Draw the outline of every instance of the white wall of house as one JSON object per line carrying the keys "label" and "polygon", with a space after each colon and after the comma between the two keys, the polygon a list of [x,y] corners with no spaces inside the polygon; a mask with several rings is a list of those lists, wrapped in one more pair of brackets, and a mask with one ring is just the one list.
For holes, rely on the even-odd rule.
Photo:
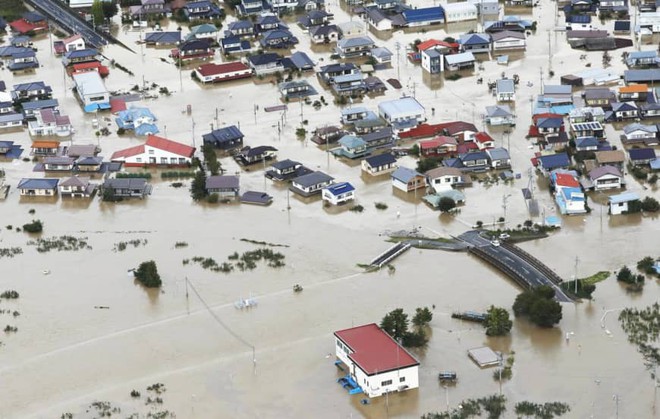
{"label": "white wall of house", "polygon": [[364,373],[348,356],[352,351],[339,339],[335,337],[336,357],[349,367],[349,373],[357,383],[369,397],[375,397],[380,396],[388,392],[393,392],[403,390],[402,386],[407,386],[407,389],[419,388],[419,366],[414,366],[369,376]]}
{"label": "white wall of house", "polygon": [[354,379],[369,397],[376,397],[381,396],[388,392],[418,388],[419,386],[418,374],[419,366],[415,366],[383,373],[375,374],[371,376],[367,376],[361,369],[355,367],[355,375]]}
{"label": "white wall of house", "polygon": [[611,215],[619,215],[627,211],[628,211],[628,202],[623,202],[619,203],[610,203],[609,208],[610,206],[610,211]]}
{"label": "white wall of house", "polygon": [[25,196],[54,196],[58,193],[56,188],[54,189],[20,189],[20,195]]}
{"label": "white wall of house", "polygon": [[448,175],[444,175],[446,176],[441,176],[437,178],[430,179],[431,185],[435,192],[439,192],[448,190],[452,189],[453,185],[457,184],[461,182],[461,178],[458,176]]}
{"label": "white wall of house", "polygon": [[614,189],[621,188],[622,184],[621,185],[622,179],[618,176],[609,174],[605,174],[605,175],[593,180],[595,190],[601,190]]}
{"label": "white wall of house", "polygon": [[64,45],[67,52],[85,49],[85,41],[81,38],[68,43]]}
{"label": "white wall of house", "polygon": [[493,42],[493,51],[512,49],[526,49],[526,39],[508,38],[504,38]]}
{"label": "white wall of house", "polygon": [[327,201],[333,205],[338,205],[343,204],[354,199],[355,199],[355,191],[350,191],[342,194],[336,195],[332,193],[329,190],[325,189],[322,192],[322,197],[323,201]]}
{"label": "white wall of house", "polygon": [[368,164],[366,160],[362,160],[362,169],[366,172],[371,175],[378,175],[388,173],[394,171],[398,166],[394,163],[383,166],[377,167],[373,167]]}
{"label": "white wall of house", "polygon": [[124,160],[124,164],[128,166],[139,166],[147,164],[172,165],[185,165],[191,163],[191,158],[183,156],[149,146],[145,144],[145,153],[127,157]]}
{"label": "white wall of house", "polygon": [[292,186],[308,194],[316,191],[330,185],[333,181],[327,181],[329,182],[325,182],[307,187],[303,187],[303,186],[295,182],[292,182]]}
{"label": "white wall of house", "polygon": [[194,70],[199,80],[205,83],[216,81],[220,81],[224,79],[231,80],[231,79],[252,74],[252,70],[248,68],[248,69],[236,71],[210,75],[204,76],[200,73],[198,69]]}

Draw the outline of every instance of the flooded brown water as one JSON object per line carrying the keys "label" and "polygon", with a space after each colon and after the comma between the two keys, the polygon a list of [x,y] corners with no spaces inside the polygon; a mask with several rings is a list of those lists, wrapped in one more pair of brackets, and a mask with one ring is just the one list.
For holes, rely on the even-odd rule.
{"label": "flooded brown water", "polygon": [[[516,319],[511,337],[487,338],[480,327],[450,319],[454,310],[485,310],[490,305],[510,307],[519,289],[501,274],[468,255],[412,249],[395,262],[396,272],[363,274],[356,264],[367,262],[389,246],[381,233],[420,226],[425,234],[458,235],[478,220],[489,222],[503,216],[502,197],[510,193],[505,214],[510,226],[529,219],[520,189],[528,186],[527,172],[533,151],[525,137],[531,113],[529,98],[539,93],[539,67],[547,79],[548,31],[555,23],[544,17],[524,56],[504,67],[489,60],[475,75],[494,81],[502,72],[521,75],[517,104],[518,124],[508,139],[492,131],[498,145],[510,145],[515,172],[523,175],[512,183],[486,187],[479,184],[465,191],[467,202],[456,217],[441,216],[421,203],[418,195],[394,193],[388,179],[363,181],[359,169],[327,155],[313,143],[296,139],[294,130],[307,118],[310,128],[339,122],[339,111],[333,104],[316,111],[310,106],[290,105],[280,139],[275,128],[286,116],[260,110],[281,102],[275,85],[245,81],[203,88],[189,78],[191,67],[181,71],[159,59],[168,52],[135,45],[140,33],[121,29],[120,36],[137,54],[110,45],[103,54],[134,71],[133,77],[113,68],[106,84],[110,90],[129,90],[136,84],[155,82],[175,92],[170,96],[142,102],[158,117],[162,136],[197,146],[211,125],[239,124],[249,145],[273,144],[282,158],[290,158],[357,185],[357,202],[365,207],[364,214],[324,209],[320,200],[287,199],[287,189],[264,182],[262,167],[243,171],[227,157],[221,163],[231,173],[240,173],[242,190],[265,190],[276,198],[269,208],[240,205],[214,206],[192,204],[186,188],[175,189],[155,176],[153,194],[144,201],[115,203],[20,199],[15,189],[0,206],[1,224],[19,226],[35,218],[45,221],[45,237],[66,234],[88,238],[92,251],[37,253],[25,234],[2,229],[0,247],[22,246],[24,254],[1,260],[0,288],[20,291],[20,300],[0,304],[21,311],[21,317],[2,319],[20,329],[17,333],[3,336],[0,351],[0,417],[59,417],[64,411],[84,415],[85,406],[95,400],[109,400],[128,411],[148,411],[143,402],[130,400],[129,390],[160,382],[166,384],[165,407],[185,418],[264,417],[417,417],[424,412],[454,407],[464,399],[498,392],[491,370],[480,370],[465,356],[468,349],[486,344],[497,350],[516,352],[513,379],[503,385],[503,392],[511,401],[561,401],[571,404],[570,417],[615,418],[614,394],[620,396],[620,418],[653,418],[653,383],[640,358],[617,325],[615,308],[649,305],[658,299],[657,283],[649,282],[641,295],[631,296],[611,278],[598,285],[594,301],[564,306],[564,317],[558,328],[542,331]],[[409,312],[423,305],[435,305],[430,346],[417,354],[421,362],[419,389],[362,405],[336,384],[332,331],[378,320],[388,311],[400,306]],[[599,270],[614,270],[658,251],[658,218],[636,216],[611,218],[595,203],[591,214],[563,219],[563,229],[547,239],[523,244],[523,248],[541,259],[565,279],[575,274],[575,255],[579,257],[577,276],[587,276]],[[431,122],[462,119],[479,125],[484,106],[495,104],[485,85],[477,85],[473,76],[456,81],[432,81],[405,58],[404,47],[390,69],[376,73],[382,80],[400,75],[402,91],[388,90],[383,98],[365,98],[362,104],[375,110],[378,101],[413,93],[426,108],[437,108]],[[84,115],[71,93],[72,81],[66,78],[45,37],[36,43],[42,67],[33,75],[1,74],[8,86],[35,79],[47,81],[76,128],[73,144],[96,143],[91,115]],[[255,271],[218,274],[181,261],[199,255],[224,261],[229,254],[256,248],[240,238],[285,244],[286,267],[275,270],[260,265]],[[551,37],[554,76],[584,68],[578,51],[571,51],[560,34]],[[164,283],[162,292],[145,292],[126,271],[151,258],[156,261]],[[192,292],[186,299],[185,277],[189,279],[219,317],[250,345],[243,344],[216,323]],[[98,140],[104,156],[144,140],[129,136],[118,137],[111,122],[111,135]],[[32,173],[33,162],[0,162],[11,186]],[[395,51],[394,43],[450,35],[434,27],[425,34],[397,32],[382,44]],[[543,179],[533,177],[541,207],[548,216],[556,211]],[[460,384],[445,391],[435,380],[439,369],[457,370]],[[301,42],[297,49],[328,61],[328,52],[315,53],[303,31],[291,25]],[[113,253],[116,242],[146,238],[147,245]],[[18,141],[29,153],[28,131],[0,134],[0,138]],[[260,305],[250,310],[236,310],[234,301],[252,296]],[[658,190],[646,190],[630,177],[628,189],[660,198]],[[337,23],[350,19],[336,4],[329,4]],[[532,16],[537,20],[553,7],[545,0]],[[305,76],[331,103],[331,94],[323,89],[313,75]],[[599,67],[602,53],[589,52],[587,61]],[[399,163],[414,168],[414,159],[405,156]],[[614,129],[608,126],[608,138],[619,145]],[[384,202],[390,208],[377,212],[373,203]],[[293,283],[305,287],[301,294],[292,293]],[[189,247],[174,249],[177,241],[189,242]],[[621,67],[616,50],[613,65]],[[183,112],[190,103],[193,115]]]}

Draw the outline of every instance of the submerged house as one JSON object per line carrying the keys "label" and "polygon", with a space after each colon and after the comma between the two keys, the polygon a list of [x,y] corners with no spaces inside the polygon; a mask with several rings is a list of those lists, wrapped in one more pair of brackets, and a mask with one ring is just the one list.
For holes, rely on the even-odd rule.
{"label": "submerged house", "polygon": [[293,179],[290,190],[304,197],[307,197],[321,193],[322,189],[332,184],[334,180],[334,178],[320,171],[316,171]]}
{"label": "submerged house", "polygon": [[88,198],[93,196],[96,190],[97,185],[90,183],[90,179],[87,177],[74,176],[59,182],[59,192],[62,197],[81,198]]}
{"label": "submerged house", "polygon": [[161,137],[149,134],[147,140],[144,144],[117,151],[111,155],[111,161],[118,162],[122,162],[124,166],[129,167],[158,166],[187,166],[191,164],[196,148]]}
{"label": "submerged house", "polygon": [[329,203],[333,205],[342,205],[355,199],[355,187],[348,182],[339,182],[326,187],[322,191],[322,200]]}
{"label": "submerged house", "polygon": [[396,158],[393,154],[389,153],[385,153],[377,155],[370,156],[362,160],[361,164],[362,170],[372,176],[376,176],[393,172],[398,167]]}
{"label": "submerged house", "polygon": [[629,203],[636,201],[640,201],[640,197],[637,193],[633,192],[625,192],[623,193],[609,196],[608,199],[609,211],[611,215],[619,215],[624,214],[629,211]]}
{"label": "submerged house", "polygon": [[110,196],[115,199],[126,198],[138,198],[142,199],[151,193],[152,188],[144,178],[107,178],[103,183],[102,188],[104,196]]}
{"label": "submerged house", "polygon": [[57,195],[57,190],[59,179],[45,178],[24,178],[19,181],[17,188],[19,191],[21,196],[53,196]]}
{"label": "submerged house", "polygon": [[206,180],[205,188],[208,194],[217,194],[221,200],[229,200],[227,199],[235,200],[239,198],[240,194],[240,182],[238,176],[228,175],[216,175],[214,176],[209,176]]}
{"label": "submerged house", "polygon": [[227,151],[242,147],[244,135],[234,124],[229,126],[214,130],[210,133],[206,134],[202,136],[204,144],[212,144],[215,148]]}
{"label": "submerged house", "polygon": [[125,110],[118,112],[118,116],[115,120],[119,128],[126,130],[134,131],[135,134],[140,136],[157,134],[159,131],[155,124],[156,118],[147,107],[137,107],[133,106]]}
{"label": "submerged house", "polygon": [[561,171],[555,170],[550,175],[550,181],[554,188],[555,200],[562,214],[569,215],[586,213],[586,198],[574,173],[570,171]]}
{"label": "submerged house", "polygon": [[62,115],[51,109],[41,109],[36,114],[36,120],[30,121],[28,123],[28,129],[31,136],[50,136],[54,135],[64,137],[71,135],[73,131],[72,125],[68,116]]}
{"label": "submerged house", "polygon": [[412,169],[404,167],[398,167],[391,175],[393,187],[407,193],[408,192],[423,188],[426,186],[426,177],[422,174]]}
{"label": "submerged house", "polygon": [[410,353],[379,327],[374,323],[334,332],[337,362],[345,365],[349,373],[345,380],[349,379],[369,397],[377,397],[392,392],[398,392],[420,387],[418,375],[419,363]]}
{"label": "submerged house", "polygon": [[287,181],[313,172],[301,163],[288,159],[286,159],[272,164],[270,169],[265,174],[266,178],[276,181]]}
{"label": "submerged house", "polygon": [[260,146],[254,147],[246,146],[239,151],[233,158],[240,164],[245,165],[249,165],[274,159],[276,156],[277,148],[270,146]]}

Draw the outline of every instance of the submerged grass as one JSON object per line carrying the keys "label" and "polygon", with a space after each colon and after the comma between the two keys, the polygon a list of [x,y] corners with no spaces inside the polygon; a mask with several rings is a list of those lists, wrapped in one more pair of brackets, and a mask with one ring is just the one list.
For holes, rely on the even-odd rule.
{"label": "submerged grass", "polygon": [[41,253],[48,252],[52,250],[61,251],[67,251],[90,250],[93,248],[87,244],[87,237],[78,238],[73,236],[63,235],[64,236],[45,238],[41,238],[34,240],[28,241],[26,245],[36,246],[36,250]]}

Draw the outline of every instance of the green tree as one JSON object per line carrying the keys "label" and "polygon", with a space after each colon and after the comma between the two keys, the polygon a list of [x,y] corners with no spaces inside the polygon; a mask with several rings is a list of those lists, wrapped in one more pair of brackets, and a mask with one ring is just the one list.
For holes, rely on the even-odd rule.
{"label": "green tree", "polygon": [[208,194],[206,187],[206,173],[202,170],[198,170],[195,174],[194,178],[191,184],[190,190],[193,200],[198,201],[203,200]]}
{"label": "green tree", "polygon": [[94,26],[95,25],[99,25],[103,24],[104,20],[104,13],[103,6],[101,0],[94,0],[91,7],[91,12],[93,19]]}
{"label": "green tree", "polygon": [[439,160],[435,158],[423,158],[419,160],[418,159],[417,167],[417,171],[421,173],[424,173],[439,166]]}
{"label": "green tree", "polygon": [[143,285],[148,288],[157,288],[161,286],[162,282],[158,273],[156,263],[152,260],[150,261],[142,262],[138,268],[134,273],[135,278]]}
{"label": "green tree", "polygon": [[432,311],[427,307],[422,308],[418,307],[412,320],[413,325],[417,327],[421,327],[426,326],[432,321],[433,315]]}
{"label": "green tree", "polygon": [[554,298],[555,292],[550,286],[540,286],[530,290],[524,291],[516,297],[513,307],[514,315],[526,317],[535,324],[541,327],[551,327],[562,319],[562,307]]}
{"label": "green tree", "polygon": [[439,208],[441,212],[448,212],[455,208],[456,207],[456,203],[455,202],[452,198],[448,197],[445,196],[440,199],[439,204]]}
{"label": "green tree", "polygon": [[623,266],[617,274],[617,281],[623,282],[626,283],[632,283],[634,280],[634,276],[631,271],[627,266]]}
{"label": "green tree", "polygon": [[650,212],[656,212],[660,210],[660,204],[655,198],[651,197],[646,197],[642,202],[642,207],[643,211]]}
{"label": "green tree", "polygon": [[104,18],[108,20],[115,16],[118,12],[118,8],[114,0],[112,1],[103,1],[102,4],[102,9]]}
{"label": "green tree", "polygon": [[541,327],[548,328],[552,327],[555,324],[559,323],[562,317],[562,308],[560,304],[553,299],[540,298],[532,304],[529,317],[532,322]]}
{"label": "green tree", "polygon": [[497,307],[491,305],[491,306],[487,312],[486,320],[484,324],[486,328],[486,334],[489,336],[502,336],[509,333],[513,324],[507,310],[503,308]]}
{"label": "green tree", "polygon": [[385,315],[380,324],[380,327],[393,338],[398,340],[403,339],[408,335],[408,324],[409,326],[408,315],[400,308],[398,308]]}
{"label": "green tree", "polygon": [[418,157],[420,156],[420,148],[418,144],[414,144],[409,150],[409,152],[408,152],[411,156]]}

